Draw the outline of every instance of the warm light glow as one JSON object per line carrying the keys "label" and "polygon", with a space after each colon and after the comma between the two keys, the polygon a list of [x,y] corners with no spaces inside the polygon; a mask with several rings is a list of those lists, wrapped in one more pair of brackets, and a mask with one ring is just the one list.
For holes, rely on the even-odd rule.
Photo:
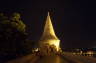
{"label": "warm light glow", "polygon": [[53,27],[49,13],[48,14],[45,25],[43,34],[41,38],[41,40],[50,39],[54,39],[58,40],[58,38],[55,33]]}
{"label": "warm light glow", "polygon": [[35,49],[36,53],[39,49],[37,48]]}
{"label": "warm light glow", "polygon": [[[54,50],[56,50],[58,52],[60,49],[60,41],[56,35],[53,27],[49,13],[48,14],[45,25],[43,34],[40,40],[40,46],[43,47],[43,45],[48,44],[49,47],[53,45]],[[55,46],[55,47],[54,48],[54,46]]]}
{"label": "warm light glow", "polygon": [[89,51],[85,54],[90,54],[90,55],[94,53],[91,51]]}
{"label": "warm light glow", "polygon": [[55,46],[57,51],[59,51],[60,47],[60,40],[49,40],[46,42],[50,45],[54,45]]}

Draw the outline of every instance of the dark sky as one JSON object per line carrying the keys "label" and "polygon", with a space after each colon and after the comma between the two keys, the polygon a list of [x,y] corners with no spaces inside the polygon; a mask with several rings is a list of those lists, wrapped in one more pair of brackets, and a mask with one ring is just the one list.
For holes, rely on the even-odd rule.
{"label": "dark sky", "polygon": [[42,35],[44,25],[48,10],[49,11],[50,11],[51,18],[53,23],[56,34],[60,39],[61,41],[61,46],[64,47],[68,48],[83,47],[96,47],[96,5],[95,1],[89,0],[91,1],[85,0],[2,0],[2,1],[0,0],[0,12],[3,12],[8,14],[12,14],[13,12],[17,12],[21,13],[22,21],[23,19],[24,23],[26,23],[28,30],[28,31],[30,34],[30,38],[35,41],[39,40],[41,35]]}

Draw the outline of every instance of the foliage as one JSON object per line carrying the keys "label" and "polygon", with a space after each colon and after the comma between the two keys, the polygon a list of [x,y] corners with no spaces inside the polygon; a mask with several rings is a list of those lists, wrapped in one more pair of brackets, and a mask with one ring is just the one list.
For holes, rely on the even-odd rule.
{"label": "foliage", "polygon": [[22,31],[20,32],[25,32],[26,25],[25,27],[25,25],[21,19],[20,14],[18,13],[13,13],[13,14],[10,19],[12,22],[11,23],[12,27],[17,28],[17,30]]}
{"label": "foliage", "polygon": [[[26,42],[28,34],[26,32],[26,26],[21,19],[20,14],[18,13],[13,13],[11,17],[10,16],[6,17],[3,13],[0,13],[0,59],[3,60],[1,58],[5,57],[4,58],[6,57],[8,59],[7,57],[11,56],[10,57],[12,56],[12,58],[15,57],[17,57],[21,55],[22,53],[22,55],[28,53],[26,52],[30,50],[26,47],[29,46],[30,46],[30,43],[29,45],[27,40]],[[27,46],[24,44],[28,44]],[[30,49],[31,51],[31,46]]]}

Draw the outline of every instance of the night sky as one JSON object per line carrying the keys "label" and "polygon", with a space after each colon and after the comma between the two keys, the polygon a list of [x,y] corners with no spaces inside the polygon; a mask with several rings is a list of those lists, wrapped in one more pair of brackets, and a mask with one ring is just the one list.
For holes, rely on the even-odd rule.
{"label": "night sky", "polygon": [[85,47],[96,47],[96,2],[91,0],[90,1],[86,0],[2,0],[2,1],[0,0],[0,12],[4,12],[6,14],[12,14],[13,12],[17,12],[21,13],[21,17],[24,22],[27,26],[28,34],[29,32],[30,36],[29,38],[34,41],[38,41],[40,38],[42,34],[45,21],[46,20],[47,12],[50,11],[50,13],[52,21],[56,34],[61,41],[61,46],[67,48]]}

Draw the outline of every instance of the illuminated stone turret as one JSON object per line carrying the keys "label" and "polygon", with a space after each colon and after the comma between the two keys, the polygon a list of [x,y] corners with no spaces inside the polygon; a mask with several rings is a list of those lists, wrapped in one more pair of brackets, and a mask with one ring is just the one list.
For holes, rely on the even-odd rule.
{"label": "illuminated stone turret", "polygon": [[[39,44],[40,42],[40,48],[44,50],[45,50],[48,48],[49,49],[53,47],[52,51],[53,50],[54,50],[58,52],[60,48],[59,45],[60,47],[60,41],[55,34],[52,24],[49,13],[48,11],[48,14],[45,25],[43,35],[42,34]],[[46,48],[46,46],[47,46],[47,47]],[[49,50],[47,50],[47,51],[48,51]]]}

